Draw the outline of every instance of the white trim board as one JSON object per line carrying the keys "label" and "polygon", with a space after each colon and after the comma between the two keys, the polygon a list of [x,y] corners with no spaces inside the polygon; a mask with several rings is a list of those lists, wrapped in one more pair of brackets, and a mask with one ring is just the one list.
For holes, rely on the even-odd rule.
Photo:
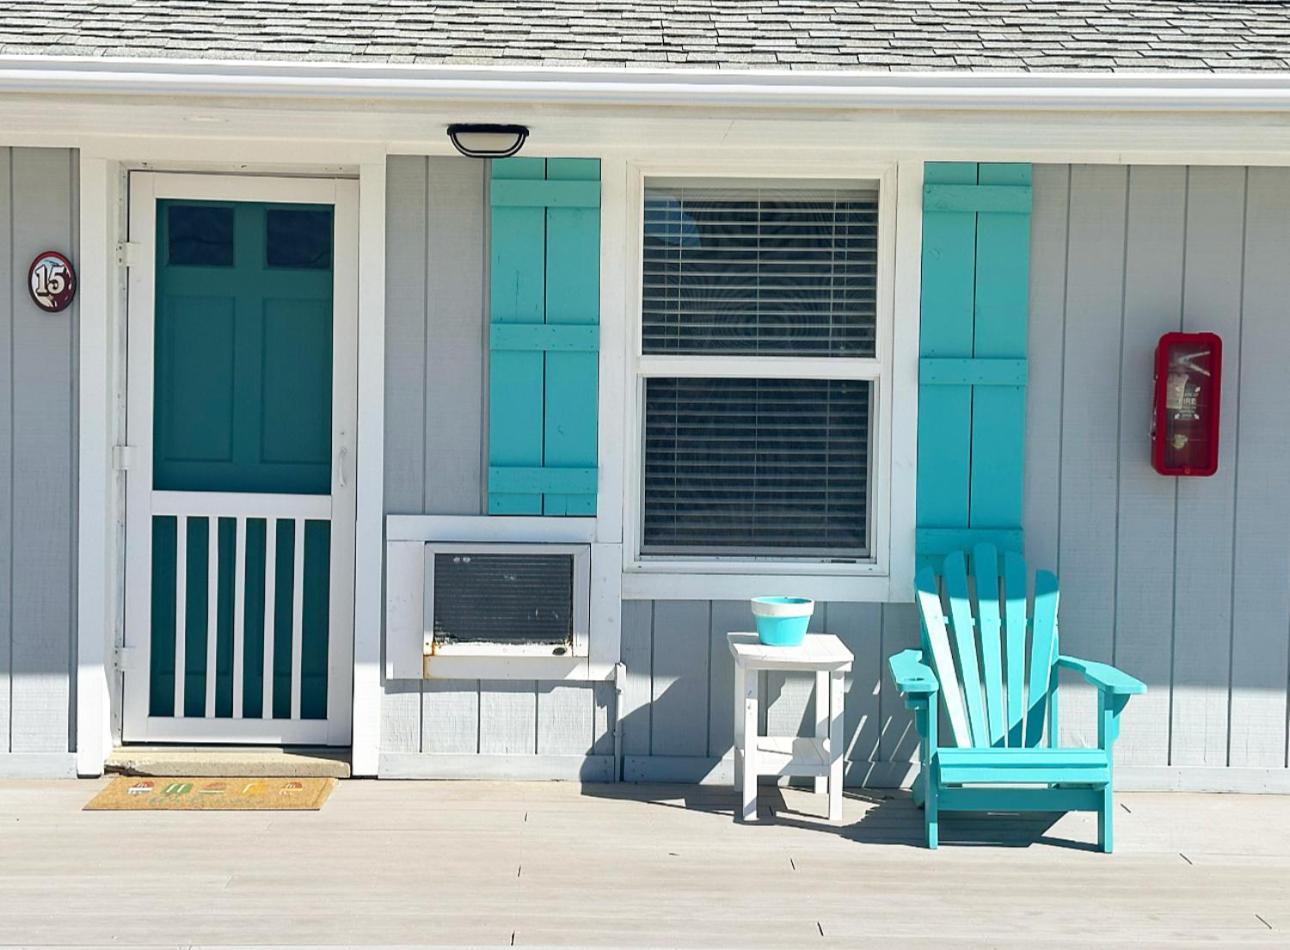
{"label": "white trim board", "polygon": [[[873,164],[817,160],[789,165],[753,161],[736,163],[714,156],[705,160],[633,161],[626,164],[627,186],[616,214],[625,238],[621,347],[626,373],[602,379],[602,390],[620,390],[624,398],[620,449],[623,477],[623,597],[629,599],[740,599],[787,587],[817,599],[895,602],[911,598],[914,549],[914,473],[916,466],[915,408],[895,406],[917,400],[918,278],[921,205],[922,164],[918,162]],[[847,564],[800,560],[757,560],[732,557],[648,558],[639,555],[642,514],[643,379],[653,376],[751,375],[755,372],[773,376],[871,379],[874,385],[870,486],[870,547],[867,559]],[[876,347],[872,359],[747,358],[735,354],[671,357],[643,353],[641,303],[644,197],[647,180],[686,180],[727,185],[738,181],[810,184],[814,181],[876,183],[879,189]]]}
{"label": "white trim board", "polygon": [[431,779],[529,781],[573,781],[607,783],[614,781],[615,759],[614,755],[544,755],[381,753],[379,761],[379,777],[383,779]]}
{"label": "white trim board", "polygon": [[[76,778],[78,774],[78,758],[76,753],[0,753],[0,779],[61,779]],[[102,770],[100,765],[98,773],[92,774],[101,774]]]}

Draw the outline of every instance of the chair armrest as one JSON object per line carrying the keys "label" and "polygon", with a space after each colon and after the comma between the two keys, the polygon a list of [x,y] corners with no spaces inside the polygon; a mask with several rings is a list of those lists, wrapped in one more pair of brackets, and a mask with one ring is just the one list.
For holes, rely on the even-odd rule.
{"label": "chair armrest", "polygon": [[925,696],[939,692],[939,682],[935,674],[923,661],[922,650],[910,649],[891,656],[888,661],[891,674],[899,690],[906,695],[915,696]]}
{"label": "chair armrest", "polygon": [[1107,693],[1126,696],[1145,693],[1147,689],[1146,685],[1137,679],[1108,664],[1066,656],[1058,656],[1057,667],[1072,670],[1082,674],[1087,681],[1099,689]]}

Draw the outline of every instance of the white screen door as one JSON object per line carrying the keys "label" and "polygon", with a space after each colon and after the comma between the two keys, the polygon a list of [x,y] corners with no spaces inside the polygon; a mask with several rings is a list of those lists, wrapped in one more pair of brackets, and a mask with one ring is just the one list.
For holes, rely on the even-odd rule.
{"label": "white screen door", "polygon": [[351,734],[357,350],[357,184],[344,180],[135,173],[130,178],[130,243],[136,246],[129,275],[124,706],[123,739],[129,743],[147,741],[347,745]]}

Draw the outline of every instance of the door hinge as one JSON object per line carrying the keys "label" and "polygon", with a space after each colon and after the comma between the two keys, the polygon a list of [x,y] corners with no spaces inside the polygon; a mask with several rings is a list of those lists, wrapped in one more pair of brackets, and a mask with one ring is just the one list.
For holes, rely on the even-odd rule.
{"label": "door hinge", "polygon": [[136,652],[134,647],[119,645],[114,647],[113,656],[115,669],[120,672],[126,672],[133,669]]}
{"label": "door hinge", "polygon": [[142,245],[137,242],[122,241],[117,244],[117,264],[128,268],[135,266],[142,261]]}
{"label": "door hinge", "polygon": [[128,471],[132,463],[134,447],[129,445],[114,445],[112,452],[112,462],[114,471]]}

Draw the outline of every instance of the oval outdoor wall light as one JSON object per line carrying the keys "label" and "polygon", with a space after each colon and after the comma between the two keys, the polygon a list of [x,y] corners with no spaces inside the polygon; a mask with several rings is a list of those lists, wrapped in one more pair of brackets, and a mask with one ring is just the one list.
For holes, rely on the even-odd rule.
{"label": "oval outdoor wall light", "polygon": [[448,126],[447,133],[457,151],[467,157],[492,159],[509,157],[519,153],[529,134],[529,130],[526,126],[514,124],[455,123]]}

